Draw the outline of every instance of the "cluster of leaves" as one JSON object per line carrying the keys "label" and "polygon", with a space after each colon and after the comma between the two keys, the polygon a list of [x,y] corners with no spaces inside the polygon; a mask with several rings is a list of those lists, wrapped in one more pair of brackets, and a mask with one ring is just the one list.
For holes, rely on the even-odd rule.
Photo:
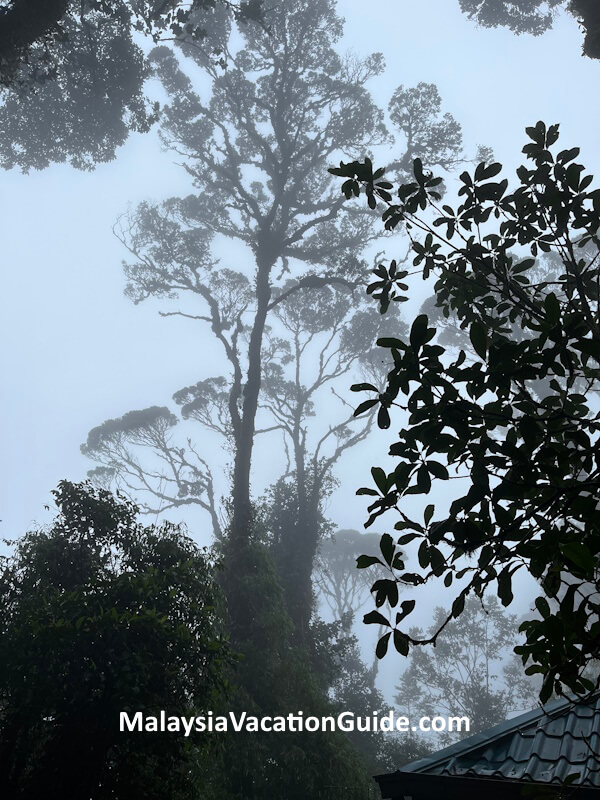
{"label": "cluster of leaves", "polygon": [[0,164],[5,170],[18,166],[24,171],[46,168],[50,163],[68,161],[78,169],[93,169],[94,165],[114,158],[116,148],[123,144],[131,131],[147,131],[155,119],[157,109],[145,99],[143,89],[149,70],[143,53],[132,37],[131,10],[127,13],[124,3],[118,4],[123,13],[117,13],[112,4],[63,3],[66,11],[49,44],[47,35],[35,41],[23,53],[18,48],[13,54],[15,63],[9,57],[0,62],[0,76],[4,84],[1,107]]}
{"label": "cluster of leaves", "polygon": [[[389,200],[389,187],[378,188],[378,172],[363,173],[352,163],[335,170],[346,178],[345,192],[362,188],[387,204],[383,219],[388,230],[402,225],[411,239],[415,264],[425,277],[434,273],[437,304],[446,316],[455,315],[469,334],[472,350],[455,352],[440,345],[424,314],[414,320],[408,340],[379,340],[394,362],[383,391],[359,384],[353,390],[371,390],[381,408],[380,427],[389,427],[389,408],[398,406],[407,413],[406,423],[389,452],[400,460],[393,472],[373,468],[375,487],[359,491],[373,497],[368,525],[391,508],[400,515],[395,528],[406,531],[396,542],[389,535],[381,539],[381,556],[360,557],[358,567],[383,566],[390,575],[374,585],[377,607],[398,605],[398,584],[421,585],[434,578],[460,587],[450,614],[433,635],[417,640],[398,627],[414,606],[414,601],[404,601],[394,620],[375,610],[364,619],[390,628],[377,648],[382,656],[392,635],[397,651],[406,654],[411,644],[432,643],[449,620],[460,615],[470,592],[480,596],[494,584],[503,605],[511,604],[513,576],[524,569],[538,581],[542,592],[535,603],[540,616],[523,624],[525,643],[517,648],[529,673],[543,674],[542,700],[566,687],[579,694],[595,687],[582,671],[600,652],[599,588],[600,552],[600,517],[597,498],[600,485],[600,415],[597,408],[600,352],[600,190],[591,190],[592,179],[576,161],[578,148],[554,152],[559,127],[539,124],[526,130],[530,140],[523,150],[532,165],[518,168],[519,187],[509,193],[507,180],[495,181],[501,165],[480,163],[473,175],[462,173],[459,207],[440,206],[436,180],[416,161],[413,182],[399,187],[397,203]],[[430,494],[433,485],[451,480],[456,491],[448,509],[428,503],[421,522],[406,516],[404,497]],[[376,281],[382,310],[396,294],[406,295],[401,276],[383,268]],[[531,281],[539,251],[557,253],[563,269],[554,280]],[[406,573],[399,548],[417,540],[421,574]],[[431,223],[422,212],[426,208],[436,215]]]}
{"label": "cluster of leaves", "polygon": [[563,8],[576,18],[586,33],[582,52],[589,58],[600,59],[600,8],[595,0],[459,0],[460,9],[471,19],[484,28],[505,27],[517,34],[527,33],[536,36],[543,34],[551,28],[557,13]]}
{"label": "cluster of leaves", "polygon": [[155,714],[162,708],[170,715],[192,715],[205,712],[226,693],[225,668],[233,661],[222,629],[220,592],[213,579],[214,563],[177,526],[143,527],[136,521],[137,507],[90,486],[62,481],[54,494],[60,513],[50,528],[32,531],[18,541],[13,556],[2,558],[0,579],[0,752],[5,790],[10,797],[38,797],[52,787],[52,796],[105,798],[117,796],[196,797],[201,790],[202,763],[208,756],[208,740],[192,742],[181,736],[147,736],[119,731],[119,711]]}
{"label": "cluster of leaves", "polygon": [[600,8],[594,0],[572,0],[569,4],[568,9],[577,19],[585,31],[585,37],[583,47],[584,56],[595,59],[600,59]]}
{"label": "cluster of leaves", "polygon": [[175,39],[203,52],[207,60],[226,66],[225,47],[232,19],[247,23],[262,24],[261,0],[238,3],[227,0],[194,0],[190,3],[119,0],[14,0],[0,8],[0,86],[2,90],[0,149],[0,165],[7,169],[17,166],[24,170],[45,168],[51,163],[68,161],[78,169],[93,169],[96,163],[113,159],[117,148],[123,144],[131,131],[147,131],[157,119],[158,104],[150,102],[144,94],[145,83],[150,73],[150,63],[138,42],[140,33],[154,41]]}
{"label": "cluster of leaves", "polygon": [[555,9],[565,5],[565,0],[482,0],[459,0],[460,10],[483,27],[488,28],[503,26],[518,34],[527,33],[537,36],[549,30],[552,26]]}
{"label": "cluster of leaves", "polygon": [[[10,0],[0,9],[0,85],[32,88],[37,83],[56,78],[59,69],[61,44],[68,42],[76,51],[78,43],[70,38],[73,21],[89,27],[101,15],[105,20],[118,22],[131,32],[138,31],[150,36],[155,42],[167,36],[202,43],[210,34],[207,25],[207,15],[216,10],[228,13],[240,22],[262,21],[262,0],[250,0],[238,3],[231,0],[194,0],[190,4],[179,1],[155,3],[150,0],[86,0],[82,3],[71,0]],[[213,43],[215,56],[221,53],[217,43]]]}

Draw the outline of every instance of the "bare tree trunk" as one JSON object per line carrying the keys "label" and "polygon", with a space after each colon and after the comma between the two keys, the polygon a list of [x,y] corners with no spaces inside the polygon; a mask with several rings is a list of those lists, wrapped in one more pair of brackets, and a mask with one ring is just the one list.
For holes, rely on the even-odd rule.
{"label": "bare tree trunk", "polygon": [[318,503],[315,508],[315,504],[306,498],[303,503],[298,503],[298,515],[297,524],[292,534],[289,550],[289,558],[286,573],[281,576],[284,587],[289,598],[289,612],[300,640],[306,640],[309,632],[310,620],[313,608],[313,590],[312,577],[313,565],[316,554],[319,534],[318,523]]}
{"label": "bare tree trunk", "polygon": [[294,440],[296,488],[297,494],[297,514],[293,528],[285,533],[287,540],[287,557],[283,563],[281,578],[288,600],[288,610],[294,624],[296,633],[300,641],[308,642],[310,623],[314,603],[312,574],[320,535],[319,522],[321,484],[317,482],[317,476],[307,474],[305,459],[305,448],[301,439],[299,422],[296,427]]}
{"label": "bare tree trunk", "polygon": [[251,470],[256,418],[262,377],[262,346],[265,326],[271,294],[270,275],[275,259],[266,257],[258,251],[257,256],[256,290],[257,306],[249,343],[246,383],[242,391],[242,405],[241,422],[237,433],[232,492],[232,519],[224,585],[228,600],[228,611],[234,640],[240,641],[249,635],[253,621],[254,612],[244,587],[244,579],[253,569],[254,562],[249,547],[252,531]]}
{"label": "bare tree trunk", "polygon": [[274,259],[261,256],[259,252],[257,256],[257,267],[256,286],[257,308],[249,341],[247,381],[243,391],[241,423],[235,456],[232,494],[233,498],[233,513],[231,537],[234,550],[242,549],[250,537],[251,515],[250,478],[256,416],[261,385],[262,367],[262,344],[268,308],[271,296],[270,275]]}

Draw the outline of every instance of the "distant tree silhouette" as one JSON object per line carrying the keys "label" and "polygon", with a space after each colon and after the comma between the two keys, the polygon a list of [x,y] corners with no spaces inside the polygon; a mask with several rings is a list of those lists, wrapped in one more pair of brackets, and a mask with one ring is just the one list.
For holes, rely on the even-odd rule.
{"label": "distant tree silhouette", "polygon": [[[388,324],[351,293],[367,267],[358,254],[375,236],[372,216],[361,209],[345,209],[324,169],[333,154],[363,151],[388,140],[382,112],[374,105],[364,85],[384,68],[380,54],[363,59],[338,55],[333,47],[343,31],[331,0],[280,2],[265,12],[264,26],[242,26],[243,49],[228,55],[229,67],[224,73],[198,48],[183,45],[184,62],[165,46],[155,50],[150,60],[170,99],[161,116],[162,141],[178,153],[194,184],[194,193],[159,204],[144,203],[120,221],[117,232],[132,255],[125,267],[128,295],[137,303],[151,297],[179,300],[180,307],[162,314],[186,317],[209,329],[222,349],[226,371],[180,390],[173,396],[184,418],[222,436],[233,452],[232,500],[229,536],[233,550],[241,551],[251,535],[252,510],[250,488],[252,455],[256,436],[268,433],[271,452],[274,432],[281,432],[290,459],[284,478],[295,483],[297,519],[290,533],[290,558],[302,598],[294,614],[296,625],[306,628],[310,614],[311,570],[318,539],[317,517],[322,490],[339,455],[365,437],[371,418],[357,425],[342,394],[336,415],[322,419],[323,394],[332,395],[350,370],[365,380],[382,367],[370,337],[399,326],[392,318]],[[217,537],[221,532],[208,455],[194,437],[184,447],[174,442],[176,417],[168,409],[155,407],[104,423],[93,430],[82,450],[101,464],[100,478],[114,475],[132,491],[145,493],[153,510],[193,503],[210,511]],[[434,86],[420,83],[415,89],[398,88],[390,104],[390,116],[413,153],[426,152],[440,165],[450,167],[461,158],[460,128],[449,115],[440,115],[440,99]],[[220,266],[212,253],[215,241],[222,237],[244,244],[253,262],[249,269]],[[185,70],[200,67],[212,81],[212,97],[204,102]],[[400,174],[406,163],[406,149],[391,167]]]}
{"label": "distant tree silhouette", "polygon": [[322,600],[326,603],[336,620],[351,619],[364,603],[369,594],[372,582],[365,572],[356,568],[356,561],[359,555],[379,540],[380,535],[376,533],[364,533],[354,530],[339,530],[332,536],[324,539],[319,546],[318,556],[315,562],[314,581]]}
{"label": "distant tree silhouette", "polygon": [[[472,597],[467,600],[463,614],[449,624],[442,638],[434,650],[418,649],[414,650],[398,685],[395,701],[400,711],[409,715],[428,715],[447,714],[451,716],[467,716],[470,721],[470,732],[462,732],[463,737],[486,729],[505,720],[512,713],[528,710],[536,705],[539,686],[523,675],[521,662],[512,651],[519,641],[517,615],[507,615],[497,598],[492,597],[483,604],[476,598]],[[444,620],[447,612],[441,607],[437,607],[427,633],[433,634]],[[415,638],[424,638],[424,630],[414,628],[410,634]],[[446,744],[457,737],[448,732],[439,737]]]}

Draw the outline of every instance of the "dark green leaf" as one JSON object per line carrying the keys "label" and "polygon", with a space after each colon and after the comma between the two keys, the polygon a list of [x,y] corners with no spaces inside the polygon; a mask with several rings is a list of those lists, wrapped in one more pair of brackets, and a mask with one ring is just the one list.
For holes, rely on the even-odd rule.
{"label": "dark green leaf", "polygon": [[376,624],[391,627],[389,621],[379,612],[374,610],[364,615],[363,620],[364,624]]}
{"label": "dark green leaf", "polygon": [[357,569],[364,569],[369,567],[375,564],[381,564],[380,559],[374,556],[364,555],[360,555],[357,559]]}
{"label": "dark green leaf", "polygon": [[428,321],[427,315],[423,314],[416,317],[411,327],[410,336],[410,343],[412,348],[416,351],[425,343],[427,335]]}
{"label": "dark green leaf", "polygon": [[391,634],[391,632],[388,632],[381,637],[378,642],[376,648],[376,655],[378,659],[382,659],[386,654],[388,649],[388,645]]}
{"label": "dark green leaf", "polygon": [[381,494],[385,495],[387,492],[388,485],[386,472],[382,468],[378,467],[371,467],[371,473],[374,481]]}
{"label": "dark green leaf", "polygon": [[592,571],[597,564],[597,560],[593,556],[591,552],[587,546],[580,542],[567,542],[560,545],[561,552],[575,565],[588,572]]}
{"label": "dark green leaf", "polygon": [[366,401],[365,401],[358,406],[354,412],[353,416],[356,417],[362,414],[366,411],[372,408],[379,403],[379,399],[371,399]]}
{"label": "dark green leaf", "polygon": [[488,347],[488,339],[485,327],[479,322],[475,321],[471,326],[470,331],[470,339],[475,351],[483,361],[486,359]]}
{"label": "dark green leaf", "polygon": [[407,656],[409,652],[409,641],[405,634],[401,633],[398,629],[394,629],[393,633],[394,635],[394,645],[397,652],[404,656]]}
{"label": "dark green leaf", "polygon": [[553,326],[557,324],[560,318],[560,304],[555,294],[551,293],[546,296],[544,304],[546,320]]}
{"label": "dark green leaf", "polygon": [[386,533],[382,535],[380,542],[380,549],[386,563],[391,566],[395,549],[393,538],[388,534]]}
{"label": "dark green leaf", "polygon": [[433,515],[435,508],[434,504],[429,504],[426,508],[424,512],[424,519],[425,525],[428,525]]}

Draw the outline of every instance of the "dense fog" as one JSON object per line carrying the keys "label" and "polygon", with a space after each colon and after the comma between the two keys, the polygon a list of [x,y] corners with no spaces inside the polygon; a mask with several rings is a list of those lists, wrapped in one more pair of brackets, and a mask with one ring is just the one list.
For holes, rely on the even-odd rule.
{"label": "dense fog", "polygon": [[[156,118],[116,139],[113,158],[94,158],[93,130],[114,124],[107,109],[81,122],[64,107],[4,92],[12,120],[0,137],[2,246],[3,465],[0,525],[4,540],[14,540],[57,515],[51,491],[63,479],[121,492],[140,506],[142,524],[184,523],[195,543],[203,547],[243,538],[239,531],[251,520],[280,573],[282,602],[304,647],[313,625],[343,621],[342,630],[357,637],[358,647],[335,658],[356,660],[386,703],[417,716],[428,705],[419,682],[437,686],[438,712],[452,714],[462,694],[448,663],[465,646],[463,667],[488,635],[493,639],[485,692],[496,691],[500,706],[483,710],[479,730],[534,706],[539,684],[523,676],[511,649],[519,640],[515,628],[531,611],[539,586],[532,576],[519,572],[513,586],[515,601],[506,609],[493,597],[484,616],[476,600],[467,601],[465,621],[434,651],[417,648],[406,658],[392,647],[380,662],[375,655],[377,625],[364,626],[361,618],[375,607],[368,590],[378,574],[353,568],[359,554],[379,555],[380,534],[395,532],[393,512],[376,519],[365,533],[370,498],[355,492],[373,484],[371,466],[393,470],[398,460],[386,454],[408,417],[394,408],[389,429],[378,428],[375,409],[354,419],[353,410],[366,396],[349,391],[353,383],[385,384],[391,352],[374,344],[379,336],[407,338],[413,319],[426,309],[435,324],[434,279],[412,279],[408,302],[393,304],[385,315],[366,291],[374,267],[393,258],[414,270],[407,231],[384,232],[380,213],[367,207],[364,197],[344,202],[341,180],[326,169],[369,156],[394,184],[412,180],[414,157],[443,178],[443,202],[456,207],[461,174],[481,161],[501,163],[512,187],[529,125],[560,123],[561,148],[579,147],[587,172],[598,172],[598,61],[581,56],[581,27],[563,8],[543,36],[517,35],[505,27],[481,28],[449,0],[415,3],[308,0],[269,5],[266,28],[251,20],[235,23],[220,6],[208,13],[207,39],[180,47],[167,35],[157,48],[140,29],[132,36],[151,64],[140,94]],[[400,600],[418,601],[409,626],[434,631],[457,594],[440,581],[401,589]],[[402,512],[422,518],[426,502],[448,509],[456,485],[434,481],[430,496],[404,498]],[[448,347],[471,347],[467,330],[448,334],[438,313],[438,332]],[[249,466],[250,506],[230,488],[242,479]],[[324,696],[346,697],[348,677],[333,679]],[[406,543],[406,568],[420,570],[416,543]],[[424,737],[430,750],[454,739],[432,734]],[[261,569],[236,551],[241,571]],[[242,628],[252,616],[231,606]],[[247,420],[255,386],[255,417]],[[32,94],[43,98],[44,82]],[[79,163],[78,145],[88,151]]]}

